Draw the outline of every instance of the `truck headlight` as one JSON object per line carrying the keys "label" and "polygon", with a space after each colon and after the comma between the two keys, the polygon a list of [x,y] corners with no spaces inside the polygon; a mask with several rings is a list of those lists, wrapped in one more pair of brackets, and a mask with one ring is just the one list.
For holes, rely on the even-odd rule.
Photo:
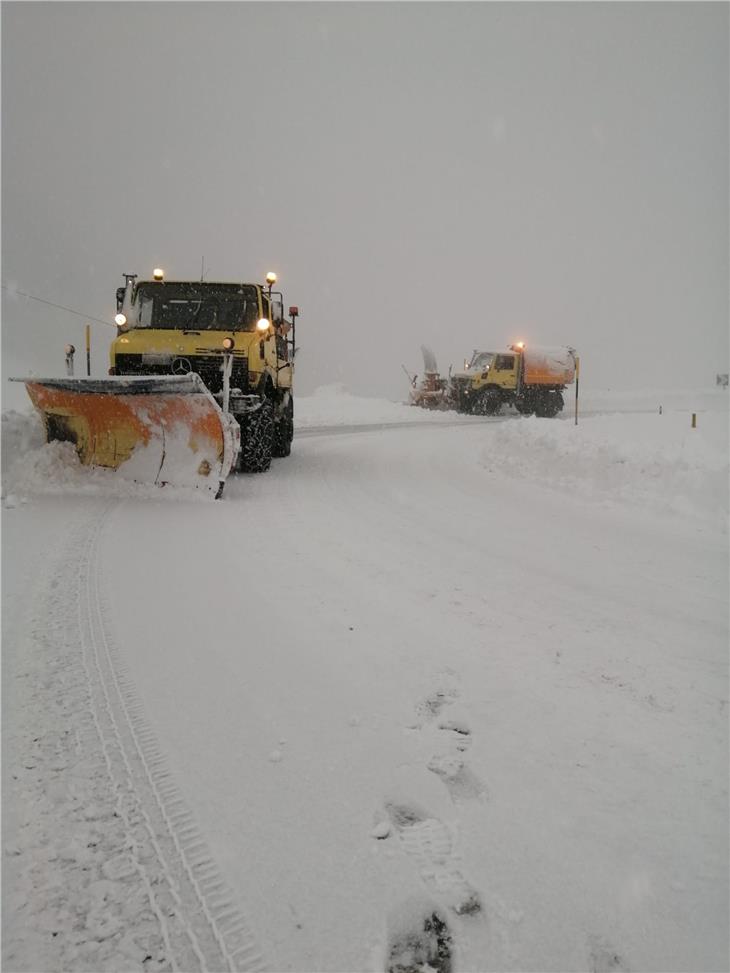
{"label": "truck headlight", "polygon": [[118,313],[115,317],[115,322],[119,327],[123,327],[126,325],[127,321],[126,315],[122,313]]}
{"label": "truck headlight", "polygon": [[270,323],[268,319],[262,317],[257,323],[257,327],[258,331],[263,332],[269,329],[269,325]]}
{"label": "truck headlight", "polygon": [[228,336],[223,339],[222,346],[227,351],[233,350],[235,343],[234,339]]}

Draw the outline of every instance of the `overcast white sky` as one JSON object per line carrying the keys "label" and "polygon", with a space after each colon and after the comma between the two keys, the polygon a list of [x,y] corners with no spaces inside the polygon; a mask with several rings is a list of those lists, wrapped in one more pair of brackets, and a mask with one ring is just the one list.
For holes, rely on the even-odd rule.
{"label": "overcast white sky", "polygon": [[[420,343],[432,346],[444,371],[477,347],[494,348],[519,338],[539,344],[570,343],[581,353],[582,381],[598,387],[709,386],[728,365],[729,248],[728,56],[729,6],[725,3],[278,3],[2,3],[2,280],[7,285],[111,321],[120,275],[164,266],[170,278],[199,278],[203,255],[209,279],[259,279],[276,268],[287,302],[301,306],[297,384],[302,394],[336,380],[358,393],[397,398],[407,391],[400,363],[421,372]],[[83,319],[3,293],[3,373],[63,373],[63,345],[83,342]],[[94,325],[94,373],[105,373],[112,330]]]}

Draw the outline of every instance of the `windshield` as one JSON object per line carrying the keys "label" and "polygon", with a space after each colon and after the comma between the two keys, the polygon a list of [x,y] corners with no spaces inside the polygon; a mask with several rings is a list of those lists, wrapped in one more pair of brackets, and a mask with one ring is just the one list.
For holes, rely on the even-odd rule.
{"label": "windshield", "polygon": [[253,285],[190,283],[141,283],[136,291],[137,321],[131,326],[181,330],[226,330],[255,331],[259,313],[257,290]]}
{"label": "windshield", "polygon": [[476,353],[469,365],[469,369],[485,369],[492,364],[494,357],[494,353]]}

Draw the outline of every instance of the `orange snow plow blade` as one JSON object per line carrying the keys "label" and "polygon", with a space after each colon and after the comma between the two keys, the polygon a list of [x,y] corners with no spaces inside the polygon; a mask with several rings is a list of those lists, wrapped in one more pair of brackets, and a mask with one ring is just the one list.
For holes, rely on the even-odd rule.
{"label": "orange snow plow blade", "polygon": [[220,495],[224,481],[234,466],[240,446],[240,429],[235,419],[223,411],[197,374],[178,377],[83,379],[23,379],[33,404],[43,419],[48,441],[69,441],[73,443],[83,464],[117,470],[125,477],[137,482],[200,488]]}

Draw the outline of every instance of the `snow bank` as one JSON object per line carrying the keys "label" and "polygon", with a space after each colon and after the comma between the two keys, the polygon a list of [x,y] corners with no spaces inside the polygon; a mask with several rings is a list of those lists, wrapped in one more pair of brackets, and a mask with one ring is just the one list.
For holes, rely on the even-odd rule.
{"label": "snow bank", "polygon": [[665,412],[661,415],[640,413],[584,416],[576,427],[572,421],[525,418],[491,427],[489,441],[482,448],[479,461],[487,468],[522,480],[529,479],[551,489],[605,502],[623,501],[648,505],[658,511],[709,517],[727,530],[728,506],[728,416],[719,412],[707,412],[699,415],[696,429],[692,428],[690,415],[681,411]]}
{"label": "snow bank", "polygon": [[32,450],[43,446],[45,439],[42,421],[36,412],[26,413],[21,413],[14,411],[9,411],[2,414],[2,462],[4,473],[15,463],[18,458]]}
{"label": "snow bank", "polygon": [[[66,442],[46,443],[42,421],[36,412],[22,413],[12,411],[2,414],[2,502],[5,507],[13,507],[26,502],[29,496],[44,494],[80,494],[117,497],[160,498],[160,488],[153,485],[134,482],[111,470],[83,466],[73,445]],[[165,497],[187,500],[195,499],[209,500],[211,493],[169,486],[165,490]]]}

